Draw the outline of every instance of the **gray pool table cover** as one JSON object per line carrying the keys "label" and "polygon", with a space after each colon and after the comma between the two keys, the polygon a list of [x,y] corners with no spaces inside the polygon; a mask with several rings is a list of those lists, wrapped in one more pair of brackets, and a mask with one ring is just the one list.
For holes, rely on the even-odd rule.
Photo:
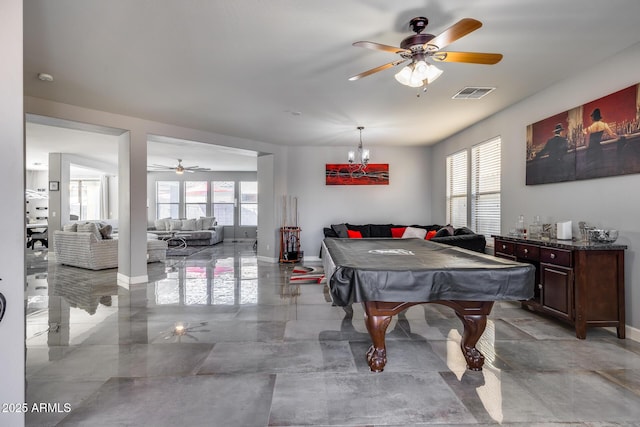
{"label": "gray pool table cover", "polygon": [[477,301],[525,300],[534,296],[535,269],[533,265],[508,260],[422,239],[403,239],[381,238],[353,239],[326,238],[323,242],[322,251],[323,264],[334,305],[345,306],[356,302],[375,301],[398,302],[424,302],[440,300]]}

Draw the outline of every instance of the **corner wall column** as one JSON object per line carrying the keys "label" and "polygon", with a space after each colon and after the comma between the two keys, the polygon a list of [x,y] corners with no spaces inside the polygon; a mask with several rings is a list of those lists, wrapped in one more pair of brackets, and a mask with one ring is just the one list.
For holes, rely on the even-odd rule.
{"label": "corner wall column", "polygon": [[147,227],[146,196],[146,187],[147,175],[146,170],[147,144],[145,132],[126,132],[119,136],[118,147],[118,207],[118,283],[125,286],[131,284],[148,282],[146,257],[147,253],[146,233]]}

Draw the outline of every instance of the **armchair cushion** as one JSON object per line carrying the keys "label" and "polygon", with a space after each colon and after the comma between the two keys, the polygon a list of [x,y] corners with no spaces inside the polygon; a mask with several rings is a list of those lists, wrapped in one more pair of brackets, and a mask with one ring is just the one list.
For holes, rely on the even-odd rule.
{"label": "armchair cushion", "polygon": [[407,227],[404,232],[402,236],[402,238],[415,238],[424,239],[428,231],[422,228]]}
{"label": "armchair cushion", "polygon": [[102,234],[101,234],[97,225],[95,222],[87,222],[83,223],[78,223],[77,226],[77,232],[80,233],[84,232],[91,233],[96,239],[97,240],[102,240]]}
{"label": "armchair cushion", "polygon": [[391,227],[391,237],[396,238],[401,238],[403,235],[407,227]]}
{"label": "armchair cushion", "polygon": [[331,225],[331,229],[335,232],[336,236],[340,238],[345,238],[349,237],[348,234],[348,230],[346,224],[342,223],[344,224],[335,224]]}
{"label": "armchair cushion", "polygon": [[367,238],[371,237],[370,230],[370,225],[368,224],[364,225],[360,225],[346,224],[348,230],[356,231],[360,232],[363,238]]}
{"label": "armchair cushion", "polygon": [[99,231],[101,235],[102,239],[112,239],[112,226],[109,224],[105,224],[103,227],[99,228]]}

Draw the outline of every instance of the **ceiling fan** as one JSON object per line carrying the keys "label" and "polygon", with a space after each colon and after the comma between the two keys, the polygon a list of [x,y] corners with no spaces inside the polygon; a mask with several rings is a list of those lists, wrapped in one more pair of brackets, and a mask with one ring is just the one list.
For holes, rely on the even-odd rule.
{"label": "ceiling fan", "polygon": [[182,174],[185,172],[191,173],[195,172],[212,171],[208,168],[202,168],[198,166],[182,166],[182,159],[177,159],[179,163],[175,166],[171,167],[172,166],[167,166],[155,164],[149,165],[148,169],[151,171],[160,172],[166,171],[169,172],[174,172],[177,174]]}
{"label": "ceiling fan", "polygon": [[470,18],[462,19],[436,36],[430,34],[422,33],[429,22],[426,17],[416,17],[411,20],[409,25],[416,34],[409,36],[402,40],[399,47],[392,46],[366,41],[353,42],[353,46],[399,54],[401,58],[350,77],[349,80],[354,81],[386,69],[411,61],[408,66],[404,67],[395,77],[402,84],[413,87],[421,87],[431,83],[442,74],[442,70],[427,62],[427,58],[439,62],[455,62],[491,65],[498,63],[502,58],[503,54],[493,53],[467,52],[450,52],[441,50],[462,37],[478,29],[483,25],[480,21]]}

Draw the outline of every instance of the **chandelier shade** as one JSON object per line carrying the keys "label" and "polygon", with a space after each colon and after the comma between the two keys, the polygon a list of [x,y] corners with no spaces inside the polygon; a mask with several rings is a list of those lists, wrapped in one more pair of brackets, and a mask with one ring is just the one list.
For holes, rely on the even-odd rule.
{"label": "chandelier shade", "polygon": [[348,160],[349,164],[355,164],[359,165],[364,169],[369,162],[370,158],[370,150],[363,148],[362,136],[363,126],[358,126],[357,129],[359,130],[360,134],[359,144],[358,145],[357,150],[350,150],[348,153]]}

